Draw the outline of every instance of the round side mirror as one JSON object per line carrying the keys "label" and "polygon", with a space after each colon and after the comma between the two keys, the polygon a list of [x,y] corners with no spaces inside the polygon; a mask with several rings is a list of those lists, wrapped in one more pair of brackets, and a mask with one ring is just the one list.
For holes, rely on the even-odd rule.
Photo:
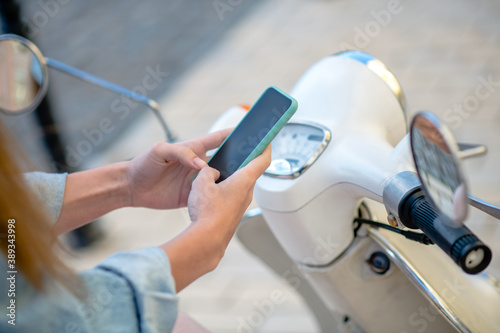
{"label": "round side mirror", "polygon": [[38,48],[28,40],[19,36],[10,34],[0,35],[0,111],[6,114],[13,115],[33,111],[39,105],[47,90],[48,82],[48,78],[46,64],[42,55]]}
{"label": "round side mirror", "polygon": [[410,136],[411,148],[418,175],[427,198],[438,212],[442,221],[452,227],[462,226],[466,218],[468,210],[467,187],[461,168],[459,156],[459,148],[450,130],[431,112],[425,111],[418,114],[413,118],[410,129]]}

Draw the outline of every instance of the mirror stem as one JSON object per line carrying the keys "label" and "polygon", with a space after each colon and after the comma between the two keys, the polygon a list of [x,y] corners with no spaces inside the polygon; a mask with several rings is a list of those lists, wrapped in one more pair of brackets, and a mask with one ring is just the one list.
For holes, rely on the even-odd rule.
{"label": "mirror stem", "polygon": [[500,220],[500,207],[487,202],[482,200],[475,196],[468,192],[469,204],[478,209],[495,218]]}
{"label": "mirror stem", "polygon": [[47,65],[59,71],[73,76],[87,82],[133,99],[136,101],[146,105],[151,109],[161,125],[165,134],[167,142],[174,142],[176,138],[169,129],[162,115],[161,115],[159,106],[157,102],[145,96],[117,85],[105,80],[83,71],[56,60],[47,57],[43,57]]}
{"label": "mirror stem", "polygon": [[460,159],[464,159],[482,155],[486,154],[487,150],[486,146],[482,145],[468,144],[462,143],[458,143],[459,149],[459,150],[458,154]]}

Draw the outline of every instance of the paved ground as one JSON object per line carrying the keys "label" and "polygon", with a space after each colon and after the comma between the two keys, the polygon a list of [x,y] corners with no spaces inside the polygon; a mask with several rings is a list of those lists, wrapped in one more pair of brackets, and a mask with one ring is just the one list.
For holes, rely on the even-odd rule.
{"label": "paved ground", "polygon": [[[227,15],[220,16],[210,1],[204,0],[184,1],[180,0],[158,1],[109,0],[105,1],[67,1],[46,0],[42,1],[18,1],[22,6],[21,20],[27,25],[24,31],[38,46],[44,55],[55,59],[156,99],[167,93],[182,74],[216,44],[231,26],[255,7],[260,1],[247,1],[238,6],[231,6]],[[64,150],[70,170],[77,170],[82,167],[81,159],[100,151],[122,134],[124,129],[147,109],[133,102],[118,98],[115,94],[80,81],[68,75],[49,69],[50,84],[49,91],[50,101],[61,137],[64,141]],[[25,133],[22,137],[24,144],[36,158],[44,163],[44,156],[37,152],[44,149],[40,144],[40,135],[34,127],[32,116],[5,118],[10,128],[19,133]],[[113,131],[102,133],[102,139],[88,149],[81,144],[82,140],[87,140],[88,133],[94,133],[103,118],[113,121]]]}
{"label": "paved ground", "polygon": [[[497,1],[409,0],[396,1],[374,0],[341,0],[281,1],[261,1],[249,15],[242,18],[226,33],[219,44],[191,65],[160,100],[164,115],[181,138],[192,138],[204,134],[216,118],[226,109],[235,104],[253,102],[268,85],[276,85],[288,92],[304,71],[317,60],[350,46],[373,54],[386,63],[400,81],[407,96],[410,115],[421,109],[433,110],[447,122],[461,141],[483,143],[488,146],[489,156],[465,162],[472,192],[500,204],[498,166],[500,162],[500,146],[498,142],[500,115],[497,111],[500,100],[500,62],[498,58],[500,47],[500,5]],[[236,332],[240,321],[256,312],[255,303],[268,297],[272,290],[278,289],[286,291],[287,301],[276,307],[275,311],[255,332],[316,332],[317,328],[300,300],[290,289],[245,251],[237,241],[233,241],[218,269],[196,282],[180,294],[181,308],[215,332]],[[107,235],[105,242],[74,260],[75,266],[81,268],[90,266],[114,251],[157,244],[177,233],[189,223],[185,211],[164,212],[135,209],[124,209],[108,215],[103,220]],[[162,137],[158,126],[149,114],[136,122],[117,143],[101,154],[86,162],[87,167],[129,156]],[[474,212],[472,224],[486,219],[492,226],[484,241],[498,244],[499,224]],[[227,12],[224,17],[229,18],[232,12]]]}

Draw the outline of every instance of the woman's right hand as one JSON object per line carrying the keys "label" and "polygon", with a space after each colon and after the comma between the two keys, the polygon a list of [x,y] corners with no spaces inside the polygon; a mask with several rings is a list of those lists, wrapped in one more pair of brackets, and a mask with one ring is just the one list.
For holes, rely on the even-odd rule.
{"label": "woman's right hand", "polygon": [[219,231],[223,234],[227,227],[232,226],[234,230],[229,232],[229,239],[231,238],[239,222],[252,200],[253,196],[253,189],[257,180],[269,166],[271,157],[270,145],[262,154],[252,161],[245,167],[235,172],[232,176],[217,184],[215,182],[219,176],[219,172],[213,168],[207,167],[203,168],[197,178],[193,183],[191,192],[188,201],[189,216],[194,223],[213,224],[222,229]]}
{"label": "woman's right hand", "polygon": [[252,200],[255,183],[267,168],[271,160],[271,149],[269,145],[264,152],[224,181],[215,184],[220,172],[208,166],[202,168],[193,183],[188,200],[188,209],[192,224],[178,236],[162,246],[169,257],[177,291],[181,290],[199,277],[215,268],[221,259],[228,244],[235,232],[239,222]]}

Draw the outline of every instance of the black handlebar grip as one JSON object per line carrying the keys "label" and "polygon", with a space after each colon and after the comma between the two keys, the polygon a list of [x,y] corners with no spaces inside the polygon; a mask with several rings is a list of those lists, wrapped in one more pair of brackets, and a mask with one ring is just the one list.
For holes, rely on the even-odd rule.
{"label": "black handlebar grip", "polygon": [[438,221],[438,215],[434,209],[425,198],[422,191],[419,190],[411,195],[404,201],[400,207],[400,216],[403,223],[410,228],[419,228],[453,259],[467,274],[477,274],[486,268],[490,263],[492,256],[491,250],[483,243],[465,226],[455,228]]}

